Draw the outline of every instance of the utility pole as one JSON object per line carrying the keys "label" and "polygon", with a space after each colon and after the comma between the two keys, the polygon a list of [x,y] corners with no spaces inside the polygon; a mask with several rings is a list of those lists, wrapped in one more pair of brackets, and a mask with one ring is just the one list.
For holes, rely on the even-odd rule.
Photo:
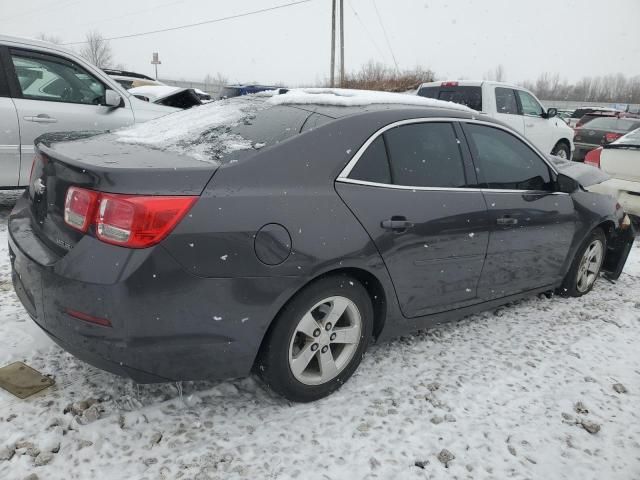
{"label": "utility pole", "polygon": [[339,0],[340,2],[340,53],[341,62],[340,71],[340,88],[344,87],[345,74],[344,63],[344,0]]}
{"label": "utility pole", "polygon": [[332,18],[331,41],[331,59],[330,82],[330,86],[335,88],[335,38],[336,34],[335,30],[336,26],[336,0],[332,0]]}

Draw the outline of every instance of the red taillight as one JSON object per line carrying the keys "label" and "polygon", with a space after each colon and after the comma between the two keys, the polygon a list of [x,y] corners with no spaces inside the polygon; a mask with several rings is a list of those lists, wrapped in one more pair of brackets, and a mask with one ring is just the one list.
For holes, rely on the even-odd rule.
{"label": "red taillight", "polygon": [[605,141],[608,143],[610,143],[622,137],[623,135],[619,133],[606,133],[605,136]]}
{"label": "red taillight", "polygon": [[166,237],[192,206],[198,197],[190,196],[148,196],[113,194],[102,193],[76,187],[69,187],[65,204],[65,223],[85,233],[91,224],[95,224],[95,231],[97,238],[105,242],[131,248],[145,248],[156,244]]}
{"label": "red taillight", "polygon": [[143,248],[154,245],[164,239],[189,210],[195,201],[197,197],[184,197],[134,196],[123,195],[101,194],[96,219],[96,234],[98,238],[106,242],[133,248]]}
{"label": "red taillight", "polygon": [[442,82],[441,85],[443,87],[457,87],[459,84],[459,82],[453,81],[450,81],[446,82]]}
{"label": "red taillight", "polygon": [[65,223],[74,228],[82,232],[86,232],[93,219],[93,213],[95,209],[97,199],[99,194],[94,191],[76,187],[70,187],[67,191],[65,200],[64,217]]}
{"label": "red taillight", "polygon": [[604,148],[600,147],[596,149],[590,151],[585,155],[584,163],[595,167],[600,168],[601,158],[601,154],[603,149]]}

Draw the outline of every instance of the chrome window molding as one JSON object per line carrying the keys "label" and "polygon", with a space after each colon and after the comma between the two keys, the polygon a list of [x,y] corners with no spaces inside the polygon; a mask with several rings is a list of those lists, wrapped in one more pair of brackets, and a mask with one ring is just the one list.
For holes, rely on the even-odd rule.
{"label": "chrome window molding", "polygon": [[506,189],[475,188],[471,187],[434,187],[412,186],[390,184],[366,181],[362,180],[346,178],[339,178],[335,180],[341,183],[345,183],[382,188],[401,190],[420,191],[439,191],[462,192],[474,192],[497,193],[516,193],[526,195],[569,195],[568,193],[562,192],[553,192],[541,190],[528,190]]}
{"label": "chrome window molding", "polygon": [[466,123],[482,125],[503,130],[524,142],[544,163],[552,171],[557,175],[559,172],[541,153],[536,147],[523,136],[507,127],[497,124],[473,118],[469,119],[450,117],[422,117],[418,118],[402,120],[394,122],[381,128],[368,138],[340,173],[336,179],[338,181],[350,183],[369,184],[373,186],[386,186],[389,188],[397,188],[415,190],[448,190],[459,191],[470,190],[475,191],[479,190],[501,192],[528,192],[524,190],[479,189],[477,188],[456,188],[422,187],[406,186],[387,184],[381,184],[373,182],[360,181],[348,178],[348,176],[369,146],[381,135],[387,131],[393,128],[404,125],[420,123]]}

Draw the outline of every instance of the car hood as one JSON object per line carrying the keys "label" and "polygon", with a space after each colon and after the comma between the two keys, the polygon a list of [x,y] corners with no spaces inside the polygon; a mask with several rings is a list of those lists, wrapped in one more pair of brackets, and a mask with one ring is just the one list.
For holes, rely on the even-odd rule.
{"label": "car hood", "polygon": [[551,155],[546,155],[559,172],[577,181],[582,187],[586,188],[603,182],[609,179],[610,177],[600,169],[578,162],[574,162]]}

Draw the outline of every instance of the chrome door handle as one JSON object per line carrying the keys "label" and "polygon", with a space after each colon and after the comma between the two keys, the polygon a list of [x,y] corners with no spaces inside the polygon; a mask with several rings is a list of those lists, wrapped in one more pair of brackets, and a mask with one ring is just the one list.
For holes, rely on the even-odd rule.
{"label": "chrome door handle", "polygon": [[517,218],[513,218],[509,216],[505,216],[501,217],[498,217],[496,221],[498,225],[508,226],[511,225],[516,225],[518,224],[518,220]]}
{"label": "chrome door handle", "polygon": [[393,216],[391,219],[385,220],[381,222],[381,228],[394,231],[401,233],[409,228],[413,227],[414,224],[406,220],[406,217],[400,216]]}
{"label": "chrome door handle", "polygon": [[37,123],[56,123],[57,119],[50,116],[46,114],[39,114],[36,116],[27,116],[23,117],[25,119],[24,120]]}

